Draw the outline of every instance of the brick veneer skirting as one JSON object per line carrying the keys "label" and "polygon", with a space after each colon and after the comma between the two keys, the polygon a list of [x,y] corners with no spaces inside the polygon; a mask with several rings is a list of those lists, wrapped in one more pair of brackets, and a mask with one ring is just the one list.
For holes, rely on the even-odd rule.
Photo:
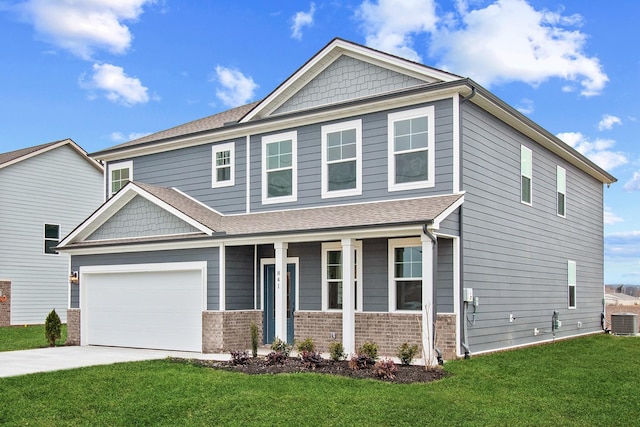
{"label": "brick veneer skirting", "polygon": [[411,345],[417,344],[419,348],[418,357],[422,357],[422,318],[420,314],[388,313],[356,313],[355,318],[355,341],[356,349],[367,341],[374,342],[378,345],[378,351],[380,356],[395,357],[398,349],[405,341]]}
{"label": "brick veneer skirting", "polygon": [[437,314],[435,327],[436,331],[436,336],[435,347],[441,350],[443,354],[442,356],[444,360],[451,360],[457,358],[456,343],[456,314]]}
{"label": "brick veneer skirting", "polygon": [[11,281],[6,280],[2,280],[0,283],[0,327],[5,326],[11,326]]}
{"label": "brick veneer skirting", "polygon": [[259,342],[262,343],[262,311],[258,310],[249,310],[245,311],[227,311],[223,312],[215,311],[206,311],[202,313],[202,353],[208,353],[225,352],[233,350],[243,350],[251,348],[251,340],[250,325],[252,321],[258,326]]}
{"label": "brick veneer skirting", "polygon": [[[311,337],[316,347],[316,351],[328,353],[330,344],[335,341],[342,342],[342,312],[299,311],[294,312],[294,339],[299,342]],[[334,339],[332,333],[336,335]]]}
{"label": "brick veneer skirting", "polygon": [[80,316],[81,312],[80,309],[75,308],[71,309],[67,309],[67,336],[66,345],[80,345],[80,339],[81,325]]}

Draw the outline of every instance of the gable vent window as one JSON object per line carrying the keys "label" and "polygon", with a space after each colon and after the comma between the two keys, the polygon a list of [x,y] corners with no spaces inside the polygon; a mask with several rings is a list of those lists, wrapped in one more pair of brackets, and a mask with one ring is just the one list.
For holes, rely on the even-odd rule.
{"label": "gable vent window", "polygon": [[60,226],[56,224],[44,224],[44,254],[58,254],[58,252],[53,249],[58,245],[60,238]]}

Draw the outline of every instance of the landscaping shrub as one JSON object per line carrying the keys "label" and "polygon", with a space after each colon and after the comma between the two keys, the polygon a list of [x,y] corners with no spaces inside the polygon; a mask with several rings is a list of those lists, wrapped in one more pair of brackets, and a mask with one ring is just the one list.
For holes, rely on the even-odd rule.
{"label": "landscaping shrub", "polygon": [[266,364],[269,365],[284,364],[288,358],[288,354],[286,354],[281,351],[272,351],[266,356],[265,361]]}
{"label": "landscaping shrub", "polygon": [[314,369],[324,361],[320,353],[313,351],[308,351],[304,350],[306,351],[302,351],[300,358],[304,366],[309,369],[309,368]]}
{"label": "landscaping shrub", "polygon": [[45,336],[48,342],[51,347],[55,346],[56,340],[60,339],[61,335],[61,322],[59,317],[54,308],[46,317],[45,324]]}
{"label": "landscaping shrub", "polygon": [[297,348],[298,352],[302,353],[305,352],[314,352],[315,350],[315,345],[311,337],[304,339],[301,343],[298,344]]}
{"label": "landscaping shrub", "polygon": [[373,369],[373,373],[376,377],[384,379],[394,379],[397,371],[397,367],[394,362],[390,359],[383,359],[377,362],[376,362]]}
{"label": "landscaping shrub", "polygon": [[251,343],[252,355],[254,358],[257,357],[258,351],[257,353],[259,338],[258,327],[256,323],[252,321],[250,325],[251,335]]}
{"label": "landscaping shrub", "polygon": [[332,342],[329,346],[329,352],[331,360],[335,361],[336,362],[341,360],[345,358],[344,348],[342,343],[335,341],[337,342]]}
{"label": "landscaping shrub", "polygon": [[282,340],[276,337],[273,342],[271,346],[271,350],[275,351],[273,352],[278,352],[283,353],[285,357],[289,357],[292,347],[292,345],[288,344]]}
{"label": "landscaping shrub", "polygon": [[402,365],[410,365],[413,360],[417,356],[418,352],[418,344],[410,345],[405,341],[398,349],[396,355],[401,361]]}
{"label": "landscaping shrub", "polygon": [[367,341],[358,349],[358,354],[361,355],[366,355],[371,359],[374,361],[377,359],[378,355],[378,346],[376,343]]}
{"label": "landscaping shrub", "polygon": [[241,350],[237,350],[239,351],[232,351],[230,352],[231,356],[231,361],[232,365],[245,365],[247,364],[249,360],[249,356],[247,351]]}
{"label": "landscaping shrub", "polygon": [[349,366],[352,370],[356,370],[365,369],[370,365],[374,365],[374,360],[370,356],[366,354],[357,354],[353,355],[349,361]]}

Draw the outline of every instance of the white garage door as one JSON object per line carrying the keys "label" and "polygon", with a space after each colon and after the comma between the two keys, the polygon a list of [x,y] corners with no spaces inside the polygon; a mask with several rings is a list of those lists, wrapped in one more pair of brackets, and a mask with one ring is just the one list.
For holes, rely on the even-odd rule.
{"label": "white garage door", "polygon": [[83,274],[81,288],[82,310],[82,344],[158,349],[193,351],[202,352],[202,346],[203,270],[172,270],[170,271],[137,271]]}

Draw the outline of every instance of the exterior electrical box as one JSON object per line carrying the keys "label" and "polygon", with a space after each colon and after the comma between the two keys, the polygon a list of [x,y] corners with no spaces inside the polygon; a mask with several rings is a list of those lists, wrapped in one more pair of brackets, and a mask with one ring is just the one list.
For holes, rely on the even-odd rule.
{"label": "exterior electrical box", "polygon": [[463,302],[473,303],[474,301],[473,293],[473,289],[471,288],[463,288]]}

